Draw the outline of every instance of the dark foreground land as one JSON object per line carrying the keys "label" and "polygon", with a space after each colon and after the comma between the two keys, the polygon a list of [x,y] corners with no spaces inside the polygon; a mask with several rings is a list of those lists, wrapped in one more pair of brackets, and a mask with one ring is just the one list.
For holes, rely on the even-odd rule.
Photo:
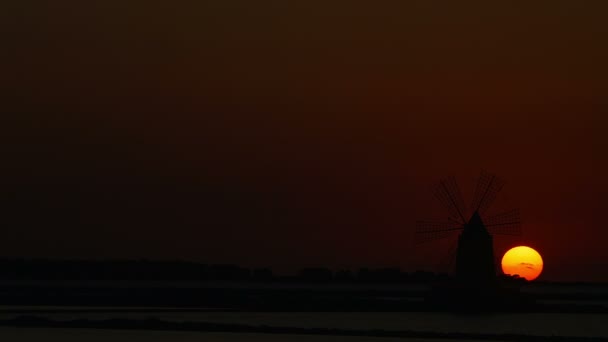
{"label": "dark foreground land", "polygon": [[267,269],[250,270],[233,265],[208,265],[180,262],[128,261],[59,261],[37,260],[0,260],[0,304],[6,306],[155,307],[203,308],[209,310],[306,312],[406,312],[453,311],[566,312],[608,313],[608,287],[604,285],[578,284],[531,284],[519,279],[499,279],[499,283],[489,290],[461,288],[445,275],[422,272],[407,273],[396,269],[387,269],[332,272],[326,269],[304,269],[295,277],[276,277]]}
{"label": "dark foreground land", "polygon": [[296,336],[303,341],[316,341],[330,338],[369,341],[400,339],[411,341],[461,340],[512,341],[608,341],[608,287],[600,284],[527,283],[517,279],[502,280],[498,286],[489,290],[462,288],[445,276],[418,272],[410,274],[391,269],[336,274],[323,269],[309,269],[293,277],[276,277],[266,270],[251,272],[232,266],[210,267],[193,264],[172,263],[159,265],[152,263],[80,263],[12,262],[4,265],[4,276],[0,275],[0,338],[18,341],[19,331],[31,333],[39,331],[62,340],[73,332],[99,331],[99,335],[136,336],[135,341],[151,334],[182,333],[186,336],[201,339],[212,334],[222,341],[244,340],[246,336],[258,341],[272,340],[272,336],[290,338]]}
{"label": "dark foreground land", "polygon": [[501,341],[519,341],[523,342],[530,341],[590,341],[608,341],[606,337],[539,336],[523,334],[462,333],[456,332],[448,333],[428,331],[396,330],[389,331],[381,330],[322,328],[279,327],[246,325],[242,324],[223,324],[203,322],[171,322],[154,319],[138,320],[114,319],[93,321],[84,319],[65,321],[60,321],[32,316],[24,316],[13,319],[0,320],[0,326],[17,327],[21,328],[80,329],[134,330],[151,331],[209,332],[223,332],[245,334],[330,336],[355,337],[386,337],[413,339],[470,340]]}
{"label": "dark foreground land", "polygon": [[608,291],[593,291],[590,287],[560,286],[554,285],[532,286],[482,294],[476,290],[445,289],[437,290],[433,284],[320,284],[215,282],[197,283],[147,283],[119,282],[115,283],[79,282],[30,283],[0,285],[0,303],[5,306],[135,307],[152,308],[172,308],[232,311],[337,312],[426,312],[448,311],[452,312],[473,311],[508,312],[555,312],[608,313]]}
{"label": "dark foreground land", "polygon": [[341,288],[316,286],[288,287],[278,285],[274,287],[260,288],[255,285],[237,284],[243,287],[220,287],[226,284],[209,284],[199,287],[117,287],[83,286],[73,285],[20,285],[0,286],[0,304],[11,306],[85,306],[97,307],[101,306],[124,307],[172,307],[240,311],[340,311],[372,312],[443,311],[459,311],[478,308],[485,311],[568,312],[608,313],[608,308],[600,303],[608,300],[608,296],[600,294],[575,293],[571,294],[541,293],[534,294],[526,293],[511,294],[504,298],[495,296],[473,297],[470,293],[465,298],[456,291],[448,296],[441,294],[436,296],[430,289],[376,289],[365,287],[352,286]]}

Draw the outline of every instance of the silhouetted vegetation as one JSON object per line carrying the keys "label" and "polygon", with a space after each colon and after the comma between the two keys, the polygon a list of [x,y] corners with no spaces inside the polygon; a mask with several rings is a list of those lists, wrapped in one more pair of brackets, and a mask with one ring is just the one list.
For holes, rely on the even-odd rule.
{"label": "silhouetted vegetation", "polygon": [[267,268],[248,269],[235,265],[211,265],[193,262],[177,261],[129,260],[98,261],[87,260],[2,259],[0,263],[0,280],[43,280],[56,281],[60,280],[107,281],[113,280],[162,281],[234,281],[271,282],[353,283],[384,283],[427,282],[445,280],[449,278],[446,274],[436,274],[431,272],[417,271],[412,273],[404,272],[397,268],[384,268],[376,269],[362,268],[357,271],[347,270],[334,271],[327,268],[304,268],[295,276],[281,276],[274,274],[272,270]]}

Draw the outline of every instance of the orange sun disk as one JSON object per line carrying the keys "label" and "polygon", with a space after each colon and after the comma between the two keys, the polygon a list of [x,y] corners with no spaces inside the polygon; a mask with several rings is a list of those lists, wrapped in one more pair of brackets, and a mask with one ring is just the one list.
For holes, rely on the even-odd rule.
{"label": "orange sun disk", "polygon": [[501,263],[503,273],[509,275],[517,275],[529,281],[536,279],[541,273],[543,269],[543,261],[539,253],[535,250],[526,246],[519,246],[511,249],[504,254]]}

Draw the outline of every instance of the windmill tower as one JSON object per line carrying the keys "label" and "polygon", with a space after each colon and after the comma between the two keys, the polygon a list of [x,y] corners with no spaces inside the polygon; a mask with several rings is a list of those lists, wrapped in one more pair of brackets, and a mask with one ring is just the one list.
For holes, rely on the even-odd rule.
{"label": "windmill tower", "polygon": [[468,211],[455,179],[451,177],[440,181],[435,188],[434,195],[448,212],[448,221],[438,222],[418,221],[416,225],[416,242],[420,243],[427,242],[449,237],[459,232],[456,254],[456,262],[455,275],[457,280],[462,283],[475,286],[483,286],[492,284],[496,278],[496,270],[493,239],[493,235],[510,235],[517,236],[521,235],[521,224],[518,210],[511,210],[490,216],[485,215],[505,183],[497,177],[482,171],[476,186],[473,199]]}

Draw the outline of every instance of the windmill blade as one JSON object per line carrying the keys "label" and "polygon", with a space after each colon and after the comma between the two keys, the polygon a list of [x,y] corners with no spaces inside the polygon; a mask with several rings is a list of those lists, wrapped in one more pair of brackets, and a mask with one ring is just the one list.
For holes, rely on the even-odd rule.
{"label": "windmill blade", "polygon": [[486,172],[482,171],[478,180],[476,187],[472,204],[472,209],[478,213],[483,214],[490,206],[492,204],[505,183],[505,182],[494,175]]}
{"label": "windmill blade", "polygon": [[456,221],[461,224],[465,224],[467,220],[464,215],[466,208],[461,192],[454,177],[450,177],[440,181],[438,185],[435,188],[434,194],[445,209],[447,209],[451,219]]}
{"label": "windmill blade", "polygon": [[415,237],[414,241],[417,244],[433,241],[445,238],[451,235],[455,232],[463,230],[463,225],[457,225],[452,222],[437,222],[421,221],[417,221],[416,224]]}
{"label": "windmill blade", "polygon": [[518,209],[514,209],[506,212],[501,213],[488,217],[485,221],[485,225],[489,232],[494,235],[504,235],[519,236],[522,234],[521,225],[520,213]]}

